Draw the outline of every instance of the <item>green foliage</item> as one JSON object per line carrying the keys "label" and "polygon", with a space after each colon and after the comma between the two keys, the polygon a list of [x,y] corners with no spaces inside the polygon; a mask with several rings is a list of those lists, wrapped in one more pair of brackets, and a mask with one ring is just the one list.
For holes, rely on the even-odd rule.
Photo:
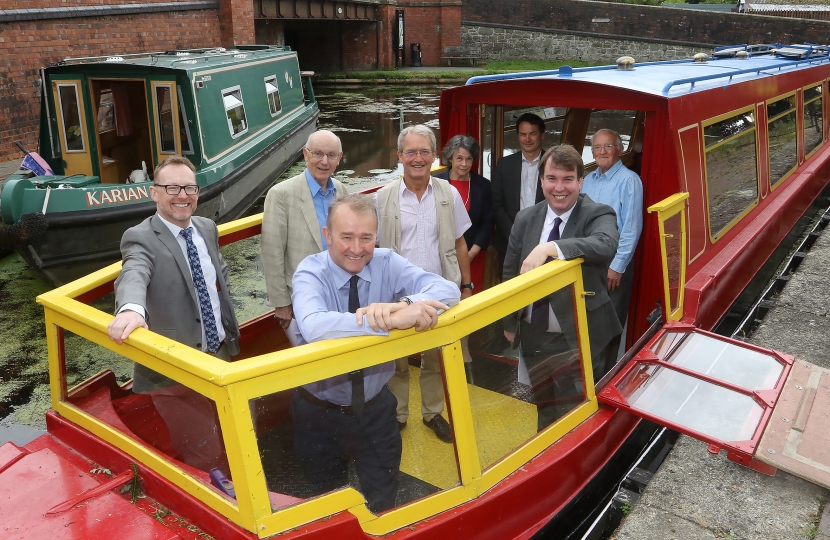
{"label": "green foliage", "polygon": [[624,505],[621,507],[621,511],[623,515],[623,516],[627,516],[629,514],[633,507],[630,501],[626,501]]}

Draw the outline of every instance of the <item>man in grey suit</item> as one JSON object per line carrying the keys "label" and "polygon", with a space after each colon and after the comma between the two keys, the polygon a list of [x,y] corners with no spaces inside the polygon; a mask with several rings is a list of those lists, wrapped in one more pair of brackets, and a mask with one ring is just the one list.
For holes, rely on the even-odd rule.
{"label": "man in grey suit", "polygon": [[326,130],[319,130],[310,136],[302,152],[307,166],[303,173],[273,186],[266,196],[262,225],[261,244],[261,255],[269,306],[275,307],[275,316],[283,327],[287,328],[293,316],[291,300],[292,288],[292,279],[297,267],[307,256],[327,250],[327,243],[321,232],[325,225],[329,206],[336,200],[346,195],[346,190],[342,183],[332,177],[342,156],[341,142],[335,134]]}
{"label": "man in grey suit", "polygon": [[[147,328],[174,340],[225,360],[239,352],[239,328],[229,295],[228,269],[219,252],[217,226],[210,219],[194,216],[199,190],[192,164],[185,157],[173,156],[163,161],[154,172],[154,185],[150,187],[151,196],[157,204],[157,213],[124,233],[121,244],[122,269],[115,283],[116,315],[108,327],[108,336],[119,345],[137,328]],[[149,393],[156,409],[167,425],[173,447],[182,461],[203,470],[218,466],[228,472],[213,402],[176,382],[140,364],[135,364],[132,390],[137,393]]]}
{"label": "man in grey suit", "polygon": [[493,244],[499,254],[499,272],[503,265],[511,230],[517,213],[522,209],[530,207],[544,199],[538,177],[538,163],[544,151],[542,147],[545,133],[545,122],[537,115],[530,113],[524,113],[517,119],[516,130],[519,140],[521,151],[499,159],[492,175],[492,188],[493,210],[496,227]]}
{"label": "man in grey suit", "polygon": [[[542,172],[540,180],[545,200],[518,213],[509,240],[503,274],[506,280],[529,271],[553,259],[568,260],[581,257],[585,260],[582,266],[594,380],[601,378],[610,366],[609,360],[614,357],[613,342],[622,330],[607,289],[607,268],[616,253],[619,237],[614,210],[607,205],[596,203],[580,192],[584,171],[580,154],[570,144],[550,148],[541,159],[540,168]],[[583,391],[578,381],[566,383],[556,378],[566,360],[578,349],[572,294],[568,287],[504,319],[505,337],[517,347],[520,343],[537,403],[557,401],[553,396]],[[539,406],[539,427],[544,427],[559,415],[555,407]],[[538,389],[543,380],[553,376],[553,384],[546,389]]]}

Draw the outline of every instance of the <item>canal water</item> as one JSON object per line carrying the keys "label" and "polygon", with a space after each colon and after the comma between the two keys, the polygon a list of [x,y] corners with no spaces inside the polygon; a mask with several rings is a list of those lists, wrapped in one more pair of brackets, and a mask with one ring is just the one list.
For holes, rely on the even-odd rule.
{"label": "canal water", "polygon": [[[342,139],[344,156],[336,176],[353,190],[384,184],[399,174],[396,147],[397,137],[403,126],[419,123],[427,124],[438,134],[437,118],[440,87],[326,87],[315,88],[321,111],[319,127],[334,131]],[[49,290],[49,286],[31,271],[16,253],[0,258],[0,444],[12,440],[18,444],[24,444],[46,430],[44,415],[50,406],[43,311],[35,301],[36,296]],[[232,292],[239,321],[247,320],[268,311],[265,301],[265,290],[259,254],[259,237],[223,248],[223,254],[231,270]],[[95,306],[111,313],[113,299],[109,296]],[[304,163],[300,162],[282,177],[288,177],[302,171]],[[251,208],[250,213],[262,212],[263,197]],[[97,371],[97,362],[89,361],[90,371]]]}

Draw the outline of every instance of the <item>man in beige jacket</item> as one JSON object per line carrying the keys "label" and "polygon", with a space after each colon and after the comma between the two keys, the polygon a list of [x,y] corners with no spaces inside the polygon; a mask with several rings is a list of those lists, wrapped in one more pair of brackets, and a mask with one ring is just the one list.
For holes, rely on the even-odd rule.
{"label": "man in beige jacket", "polygon": [[335,134],[327,130],[319,130],[310,136],[303,150],[304,159],[307,166],[303,173],[273,186],[267,194],[264,209],[261,238],[261,255],[269,306],[275,307],[275,316],[283,327],[287,328],[293,316],[291,300],[293,274],[301,261],[308,256],[328,249],[321,231],[325,224],[329,206],[347,193],[342,183],[332,177],[342,156],[341,142]]}

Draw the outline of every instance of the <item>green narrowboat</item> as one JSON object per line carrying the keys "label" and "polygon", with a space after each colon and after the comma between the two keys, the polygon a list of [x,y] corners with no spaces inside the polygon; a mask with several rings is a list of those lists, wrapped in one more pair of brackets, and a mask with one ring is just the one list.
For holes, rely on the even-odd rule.
{"label": "green narrowboat", "polygon": [[300,71],[296,52],[284,47],[251,45],[230,49],[216,48],[69,59],[41,70],[42,89],[39,153],[52,170],[41,176],[23,168],[0,184],[0,214],[8,236],[14,236],[16,248],[30,266],[55,286],[63,284],[120,259],[119,242],[124,231],[156,211],[149,191],[154,167],[168,156],[181,155],[193,161],[201,188],[197,213],[221,223],[240,217],[298,157],[307,138],[316,128],[318,109],[308,73]]}

